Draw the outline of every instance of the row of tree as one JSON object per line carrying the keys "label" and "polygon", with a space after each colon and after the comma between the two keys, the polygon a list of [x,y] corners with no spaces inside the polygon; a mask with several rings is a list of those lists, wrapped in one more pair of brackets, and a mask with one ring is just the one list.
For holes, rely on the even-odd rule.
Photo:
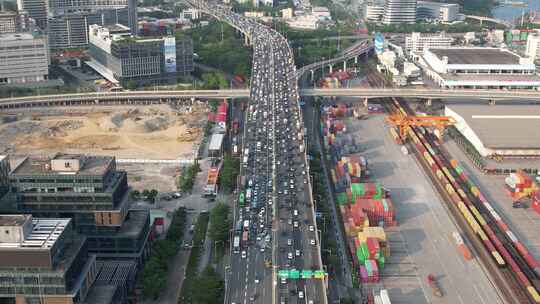
{"label": "row of tree", "polygon": [[143,279],[143,297],[148,298],[157,299],[160,293],[166,286],[168,274],[168,264],[170,260],[177,252],[181,244],[183,237],[185,228],[186,212],[184,208],[179,208],[173,215],[172,221],[165,239],[155,241],[152,248],[152,254],[150,258],[146,263],[143,270],[142,281]]}
{"label": "row of tree", "polygon": [[181,295],[182,299],[178,302],[187,303],[198,303],[193,301],[197,298],[197,294],[207,292],[200,287],[202,286],[197,284],[198,269],[201,255],[204,250],[204,243],[208,226],[209,218],[208,213],[201,213],[198,218],[194,228],[191,251],[186,268],[185,276],[182,288]]}
{"label": "row of tree", "polygon": [[155,198],[157,197],[158,193],[159,192],[155,189],[147,190],[149,189],[144,189],[142,192],[142,194],[140,191],[136,190],[131,191],[130,194],[133,200],[137,200],[141,199],[141,198],[150,202],[153,203],[155,202]]}
{"label": "row of tree", "polygon": [[191,191],[194,185],[197,173],[201,171],[200,166],[197,161],[195,163],[189,166],[184,170],[183,169],[182,173],[179,178],[178,185],[181,190],[187,192],[187,191]]}
{"label": "row of tree", "polygon": [[210,213],[210,219],[209,238],[214,242],[220,242],[223,246],[229,239],[229,231],[231,227],[231,221],[229,216],[230,212],[230,207],[226,204],[222,202],[218,202],[212,209]]}
{"label": "row of tree", "polygon": [[219,180],[220,185],[225,192],[230,193],[235,189],[237,177],[240,171],[240,163],[239,159],[235,158],[228,154],[224,157],[222,169],[220,173]]}

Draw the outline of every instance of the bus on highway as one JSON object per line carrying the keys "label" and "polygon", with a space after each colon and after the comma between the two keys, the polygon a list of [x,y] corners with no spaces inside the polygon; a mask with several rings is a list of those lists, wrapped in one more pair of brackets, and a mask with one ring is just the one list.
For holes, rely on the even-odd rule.
{"label": "bus on highway", "polygon": [[244,192],[241,192],[239,198],[239,205],[240,207],[244,207],[245,205],[245,199]]}
{"label": "bus on highway", "polygon": [[233,239],[233,253],[238,254],[240,251],[240,237],[239,235],[235,235]]}

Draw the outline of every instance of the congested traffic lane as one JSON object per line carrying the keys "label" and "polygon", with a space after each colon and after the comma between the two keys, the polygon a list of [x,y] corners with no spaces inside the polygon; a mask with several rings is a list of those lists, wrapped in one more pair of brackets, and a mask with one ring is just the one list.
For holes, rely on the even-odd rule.
{"label": "congested traffic lane", "polygon": [[254,51],[251,81],[250,98],[247,109],[242,154],[242,169],[238,209],[235,209],[236,236],[242,235],[241,249],[233,256],[231,282],[227,285],[231,290],[227,303],[326,303],[326,292],[323,283],[318,280],[290,280],[280,283],[276,275],[278,270],[289,269],[322,269],[312,206],[311,191],[303,137],[303,124],[298,103],[298,93],[293,56],[286,39],[275,31],[254,21],[232,13],[227,7],[200,1],[186,0],[193,6],[229,23],[248,36]]}

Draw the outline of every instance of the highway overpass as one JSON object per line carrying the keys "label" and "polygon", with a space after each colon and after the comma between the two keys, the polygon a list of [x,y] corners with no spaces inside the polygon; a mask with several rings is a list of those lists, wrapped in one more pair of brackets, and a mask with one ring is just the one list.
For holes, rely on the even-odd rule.
{"label": "highway overpass", "polygon": [[[249,97],[249,89],[233,89],[231,90],[201,90],[179,91],[144,91],[122,92],[94,93],[36,96],[0,99],[0,110],[40,107],[83,106],[110,105],[140,105],[181,103],[187,100],[202,99],[245,98]],[[540,92],[531,90],[512,91],[500,90],[453,90],[431,89],[399,88],[345,88],[335,89],[308,88],[300,90],[300,96],[345,96],[365,98],[402,97],[429,99],[464,99],[469,98],[491,100],[529,100],[540,101]]]}

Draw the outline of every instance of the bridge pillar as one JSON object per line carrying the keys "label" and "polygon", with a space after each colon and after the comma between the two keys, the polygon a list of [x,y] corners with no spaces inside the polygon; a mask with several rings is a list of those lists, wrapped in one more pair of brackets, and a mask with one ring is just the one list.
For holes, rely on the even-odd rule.
{"label": "bridge pillar", "polygon": [[368,99],[369,98],[365,97],[363,103],[364,107],[366,107],[367,109],[368,105]]}
{"label": "bridge pillar", "polygon": [[333,68],[331,64],[329,64],[329,73],[333,73]]}
{"label": "bridge pillar", "polygon": [[358,64],[358,56],[355,56],[354,59],[354,63],[357,64]]}
{"label": "bridge pillar", "polygon": [[496,101],[492,99],[489,100],[489,105],[491,106],[495,106],[496,105]]}
{"label": "bridge pillar", "polygon": [[428,98],[426,101],[426,106],[427,106],[431,107],[432,105],[432,98]]}
{"label": "bridge pillar", "polygon": [[314,81],[314,70],[310,70],[310,81]]}
{"label": "bridge pillar", "polygon": [[344,60],[343,63],[343,71],[346,71],[347,69],[347,60]]}
{"label": "bridge pillar", "polygon": [[246,35],[244,35],[244,44],[245,46],[249,46],[250,44],[249,37]]}

